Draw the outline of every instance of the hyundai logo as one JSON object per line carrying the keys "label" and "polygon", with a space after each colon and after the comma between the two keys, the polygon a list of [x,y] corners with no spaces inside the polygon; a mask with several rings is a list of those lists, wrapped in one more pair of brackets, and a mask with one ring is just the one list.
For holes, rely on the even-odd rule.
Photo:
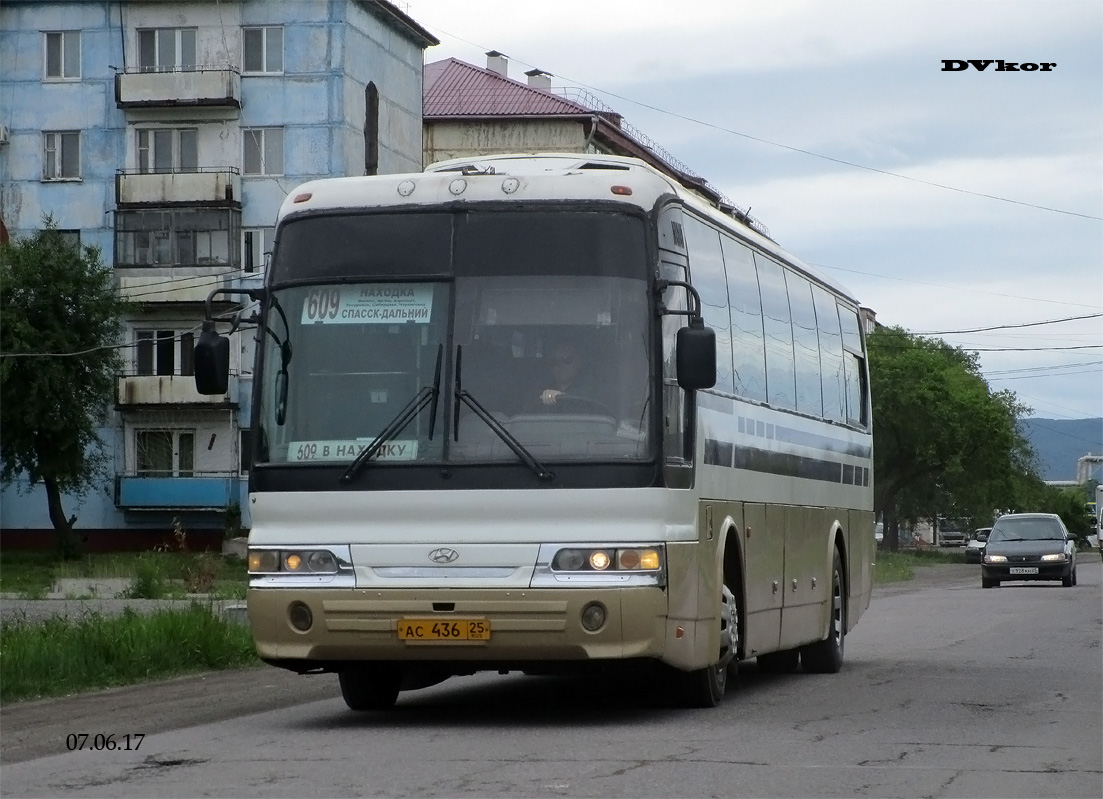
{"label": "hyundai logo", "polygon": [[433,550],[428,554],[428,558],[435,563],[442,564],[452,563],[458,559],[459,554],[456,550],[445,547]]}

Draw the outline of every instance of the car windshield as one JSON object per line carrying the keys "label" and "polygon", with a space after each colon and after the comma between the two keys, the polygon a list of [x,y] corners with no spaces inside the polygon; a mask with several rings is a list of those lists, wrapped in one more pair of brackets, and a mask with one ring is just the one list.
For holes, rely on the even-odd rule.
{"label": "car windshield", "polygon": [[1056,519],[1032,518],[998,520],[989,535],[989,542],[1006,541],[1054,540],[1061,540],[1065,537],[1060,524]]}

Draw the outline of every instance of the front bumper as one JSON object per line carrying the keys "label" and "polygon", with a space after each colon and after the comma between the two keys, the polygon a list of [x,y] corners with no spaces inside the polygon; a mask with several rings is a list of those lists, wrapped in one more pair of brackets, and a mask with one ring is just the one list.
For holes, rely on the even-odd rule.
{"label": "front bumper", "polygon": [[[1028,564],[992,564],[982,563],[982,578],[987,579],[992,579],[1004,581],[1042,581],[1061,580],[1067,578],[1072,572],[1074,562],[1045,564],[1036,563]],[[1020,569],[1025,568],[1038,570],[1036,574],[1014,574],[1010,572],[1012,568]]]}
{"label": "front bumper", "polygon": [[[682,663],[695,661],[693,622],[678,622],[691,628],[676,636],[674,623],[667,617],[667,593],[660,587],[579,590],[533,589],[523,590],[485,589],[319,589],[251,588],[247,597],[248,615],[259,656],[267,660],[308,664],[331,669],[332,662],[372,660],[431,663],[482,664],[552,661],[579,661],[647,658]],[[442,621],[485,618],[492,629],[488,641],[405,642],[398,637],[397,623],[404,618],[430,618]],[[598,631],[588,632],[580,622],[583,608],[596,601],[606,608],[606,622]],[[310,629],[301,632],[291,624],[289,609],[294,602],[307,605],[314,620]]]}

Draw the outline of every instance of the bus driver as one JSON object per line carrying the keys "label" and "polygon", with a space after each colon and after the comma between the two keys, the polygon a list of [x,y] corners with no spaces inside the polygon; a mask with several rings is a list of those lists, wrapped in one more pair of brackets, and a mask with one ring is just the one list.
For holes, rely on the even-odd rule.
{"label": "bus driver", "polygon": [[544,405],[554,405],[560,396],[591,398],[592,392],[580,377],[581,357],[576,348],[568,343],[560,343],[554,347],[550,358],[551,364],[550,374],[540,395],[540,402]]}

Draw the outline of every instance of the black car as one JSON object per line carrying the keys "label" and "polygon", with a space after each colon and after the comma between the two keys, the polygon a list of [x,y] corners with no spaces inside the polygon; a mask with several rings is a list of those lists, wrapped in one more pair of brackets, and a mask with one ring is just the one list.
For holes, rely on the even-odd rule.
{"label": "black car", "polygon": [[982,588],[998,587],[1002,581],[1037,580],[1060,580],[1065,587],[1076,585],[1076,552],[1074,543],[1059,516],[1045,513],[1006,514],[995,521],[988,536],[982,560]]}

